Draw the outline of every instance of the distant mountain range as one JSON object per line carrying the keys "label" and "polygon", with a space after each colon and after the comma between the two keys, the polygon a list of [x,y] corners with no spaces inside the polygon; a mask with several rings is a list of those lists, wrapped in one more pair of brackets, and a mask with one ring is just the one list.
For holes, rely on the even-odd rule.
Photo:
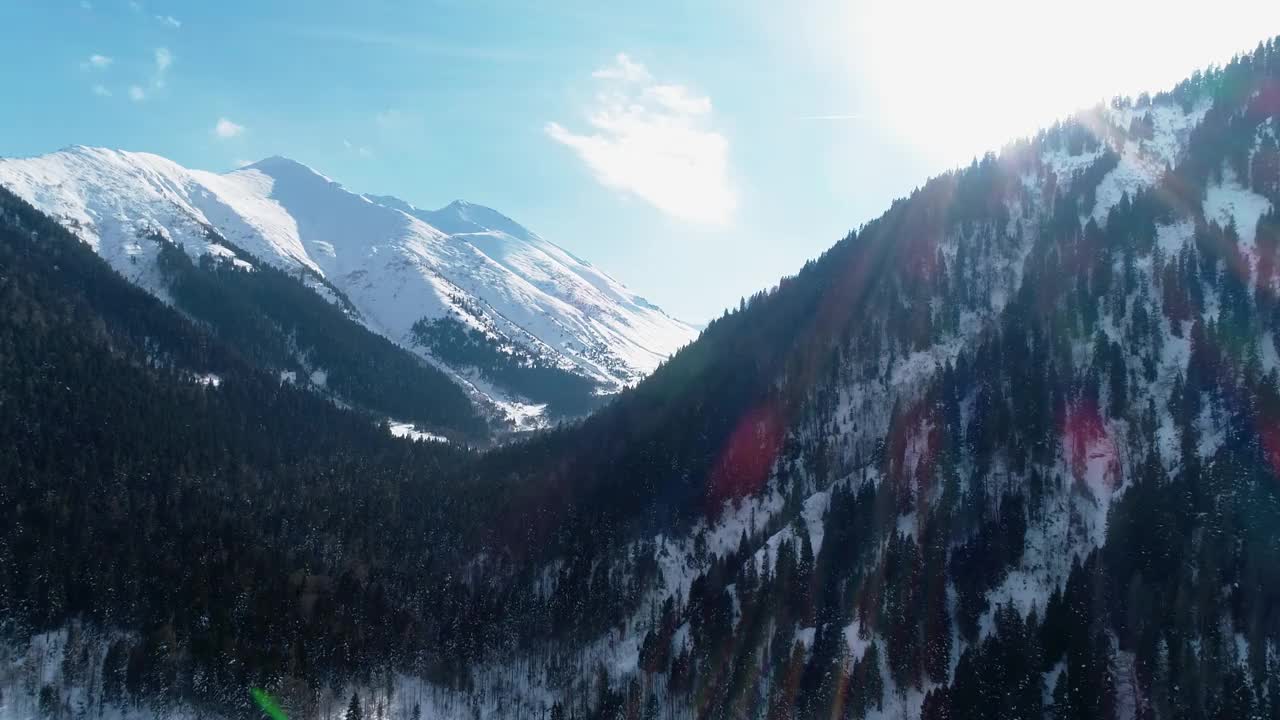
{"label": "distant mountain range", "polygon": [[225,174],[191,170],[157,155],[78,146],[39,157],[0,160],[0,183],[74,231],[125,277],[163,299],[173,301],[170,284],[157,265],[164,243],[180,246],[194,261],[207,254],[245,272],[265,263],[294,275],[368,329],[411,351],[448,374],[501,425],[517,429],[544,426],[559,416],[578,416],[647,374],[675,350],[694,339],[698,331],[633,293],[609,275],[494,210],[459,200],[436,211],[421,210],[395,197],[359,195],[299,162],[276,156]]}

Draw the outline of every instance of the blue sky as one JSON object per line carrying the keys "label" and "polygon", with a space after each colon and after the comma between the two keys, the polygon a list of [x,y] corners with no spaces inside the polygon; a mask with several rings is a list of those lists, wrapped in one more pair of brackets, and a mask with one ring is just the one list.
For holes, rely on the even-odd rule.
{"label": "blue sky", "polygon": [[190,167],[219,170],[278,153],[306,163],[357,191],[392,194],[429,209],[459,198],[492,206],[608,271],[682,319],[704,321],[751,292],[771,285],[931,176],[1103,97],[1165,87],[1199,67],[1226,59],[1280,29],[1280,3],[1222,0],[1191,15],[1169,3],[896,0],[890,3],[815,1],[800,3],[700,0],[613,3],[494,0],[418,2],[306,0],[138,1],[118,0],[0,0],[0,155],[34,155],[76,143],[157,152]]}

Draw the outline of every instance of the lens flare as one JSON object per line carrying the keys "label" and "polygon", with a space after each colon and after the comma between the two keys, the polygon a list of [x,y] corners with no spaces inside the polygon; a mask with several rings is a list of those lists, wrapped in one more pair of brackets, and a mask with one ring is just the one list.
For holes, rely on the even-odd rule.
{"label": "lens flare", "polygon": [[287,716],[284,712],[269,694],[258,688],[252,688],[250,692],[251,696],[262,712],[273,720],[288,720]]}

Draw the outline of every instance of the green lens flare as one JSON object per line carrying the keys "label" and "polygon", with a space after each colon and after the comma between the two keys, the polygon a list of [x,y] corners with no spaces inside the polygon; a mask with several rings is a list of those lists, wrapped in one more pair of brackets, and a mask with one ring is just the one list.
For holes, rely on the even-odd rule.
{"label": "green lens flare", "polygon": [[273,720],[288,720],[287,716],[271,697],[268,693],[258,688],[251,688],[251,695],[262,711]]}

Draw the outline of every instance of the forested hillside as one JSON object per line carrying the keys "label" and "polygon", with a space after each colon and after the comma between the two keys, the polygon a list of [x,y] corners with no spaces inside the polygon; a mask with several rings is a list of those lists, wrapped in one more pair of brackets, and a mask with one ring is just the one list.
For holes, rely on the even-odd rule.
{"label": "forested hillside", "polygon": [[[424,581],[458,565],[458,532],[475,513],[473,499],[449,484],[470,453],[446,444],[397,441],[376,418],[337,407],[325,397],[256,368],[234,348],[112,272],[85,244],[0,189],[0,406],[0,446],[0,616],[9,642],[75,622],[104,631],[70,651],[64,681],[96,684],[77,712],[132,698],[212,702],[212,707],[245,707],[238,691],[229,706],[224,691],[265,682],[287,666],[303,677],[366,672],[396,647],[408,657],[429,644],[431,619],[406,613],[408,595],[418,595],[413,607],[449,608],[451,595],[465,592],[448,583]],[[6,665],[0,683],[6,696],[20,697],[26,679]],[[467,602],[449,611],[451,620],[481,609]],[[409,543],[386,543],[387,533],[418,539]]]}
{"label": "forested hillside", "polygon": [[253,364],[295,382],[309,383],[346,403],[451,436],[460,441],[485,442],[491,429],[466,394],[444,373],[357,322],[358,313],[331,285],[324,288],[341,299],[341,303],[330,303],[306,285],[324,283],[323,279],[300,270],[297,278],[258,260],[207,228],[211,245],[225,250],[203,254],[195,261],[181,248],[159,236],[150,240],[160,245],[156,262],[166,292],[180,310],[201,322]]}
{"label": "forested hillside", "polygon": [[1154,96],[1113,100],[929,182],[777,286],[744,301],[646,379],[582,422],[482,454],[394,440],[368,420],[244,364],[237,350],[122,282],[68,234],[12,198],[4,204],[0,291],[11,311],[0,321],[4,419],[0,608],[12,649],[3,696],[57,713],[184,711],[253,717],[249,687],[263,688],[293,717],[730,718],[1280,718],[1280,257],[1280,40]]}

